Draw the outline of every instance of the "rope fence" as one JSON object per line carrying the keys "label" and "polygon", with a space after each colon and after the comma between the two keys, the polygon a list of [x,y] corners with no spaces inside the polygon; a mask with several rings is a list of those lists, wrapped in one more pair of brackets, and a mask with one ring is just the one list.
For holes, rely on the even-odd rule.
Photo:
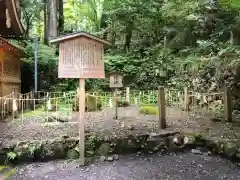
{"label": "rope fence", "polygon": [[[50,92],[39,91],[35,92],[31,92],[24,94],[20,94],[12,93],[6,96],[0,98],[0,116],[2,120],[9,116],[15,117],[20,114],[22,118],[26,112],[37,111],[47,113],[51,111],[56,111],[68,114],[78,111],[79,98],[77,95],[77,91],[59,92]],[[204,109],[208,112],[217,110],[211,106],[212,104],[217,105],[225,112],[225,117],[229,119],[231,108],[231,97],[227,88],[224,92],[202,93],[191,91],[186,88],[182,90],[172,89],[164,89],[164,106],[166,106],[166,117],[171,116],[170,110],[173,108],[177,108],[183,111],[188,112],[189,116],[198,114],[200,109]],[[145,106],[149,105],[154,106],[159,106],[159,90],[150,90],[146,91],[132,90],[128,88],[125,90],[117,92],[117,101],[130,106]],[[113,92],[86,92],[86,111],[92,111],[101,110],[105,108],[110,108],[115,106],[115,97]]]}

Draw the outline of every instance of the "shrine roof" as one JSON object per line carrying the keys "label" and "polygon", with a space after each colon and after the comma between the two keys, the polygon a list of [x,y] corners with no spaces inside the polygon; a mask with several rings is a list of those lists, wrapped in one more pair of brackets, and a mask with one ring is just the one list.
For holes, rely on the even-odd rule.
{"label": "shrine roof", "polygon": [[21,15],[20,9],[20,5],[19,0],[0,0],[0,25],[1,23],[0,30],[0,37],[6,38],[10,38],[10,39],[14,38],[18,38],[22,37],[24,33],[24,29],[22,24],[20,20],[20,13]]}
{"label": "shrine roof", "polygon": [[14,52],[20,54],[18,55],[22,55],[24,52],[22,49],[14,45],[7,40],[1,37],[0,38],[0,48],[7,49]]}

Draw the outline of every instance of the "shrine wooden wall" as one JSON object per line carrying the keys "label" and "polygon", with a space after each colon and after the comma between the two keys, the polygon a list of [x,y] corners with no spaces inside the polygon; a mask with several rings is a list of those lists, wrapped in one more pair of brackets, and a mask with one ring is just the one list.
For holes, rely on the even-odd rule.
{"label": "shrine wooden wall", "polygon": [[11,94],[13,92],[20,93],[21,86],[21,82],[20,63],[20,57],[19,57],[15,54],[10,51],[6,51],[3,56],[2,54],[0,57],[0,68],[0,97],[3,96]]}

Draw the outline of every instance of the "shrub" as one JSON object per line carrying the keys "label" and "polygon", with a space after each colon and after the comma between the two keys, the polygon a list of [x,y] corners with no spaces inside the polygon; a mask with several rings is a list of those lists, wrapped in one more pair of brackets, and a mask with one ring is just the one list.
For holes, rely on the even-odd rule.
{"label": "shrub", "polygon": [[122,100],[117,100],[117,107],[126,107],[130,105],[129,102]]}
{"label": "shrub", "polygon": [[142,106],[140,109],[140,113],[143,114],[150,115],[154,115],[158,113],[158,108],[155,106]]}
{"label": "shrub", "polygon": [[237,110],[240,111],[240,100],[233,100],[233,104],[232,102],[233,106],[233,110]]}
{"label": "shrub", "polygon": [[[100,110],[101,108],[101,104],[99,98],[95,96],[89,95],[87,95],[85,99],[85,111],[93,111]],[[79,99],[77,98],[78,99],[74,99],[73,102],[73,111],[79,111]]]}

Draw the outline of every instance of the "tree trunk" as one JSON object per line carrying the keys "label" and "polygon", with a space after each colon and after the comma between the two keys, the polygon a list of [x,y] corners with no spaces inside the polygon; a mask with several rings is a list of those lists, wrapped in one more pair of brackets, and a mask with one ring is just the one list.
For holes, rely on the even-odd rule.
{"label": "tree trunk", "polygon": [[133,28],[134,24],[133,21],[129,21],[126,27],[125,32],[125,38],[124,47],[124,51],[127,52],[129,51],[132,37]]}
{"label": "tree trunk", "polygon": [[63,0],[59,0],[58,4],[59,2],[59,30],[60,34],[64,32],[64,15],[63,4]]}
{"label": "tree trunk", "polygon": [[44,2],[44,44],[46,44],[47,46],[48,42],[48,10],[47,12],[48,8],[47,9],[48,5],[48,0],[43,0]]}
{"label": "tree trunk", "polygon": [[49,0],[48,3],[48,40],[49,40],[56,37],[57,35],[57,29],[58,25],[57,20],[57,0]]}

